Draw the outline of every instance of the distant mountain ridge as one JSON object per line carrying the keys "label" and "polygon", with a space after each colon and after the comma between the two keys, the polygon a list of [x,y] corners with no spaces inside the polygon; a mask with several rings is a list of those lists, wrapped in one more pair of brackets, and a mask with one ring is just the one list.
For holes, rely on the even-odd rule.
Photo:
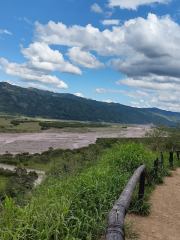
{"label": "distant mountain ridge", "polygon": [[55,119],[69,120],[105,122],[123,123],[130,124],[151,124],[149,123],[158,124],[175,125],[177,120],[180,120],[180,113],[175,113],[154,108],[144,109],[131,107],[116,103],[109,103],[101,102],[76,96],[72,94],[66,93],[55,93],[32,88],[24,88],[20,87],[4,82],[0,82],[0,113],[10,114],[17,115],[32,117],[39,117]]}

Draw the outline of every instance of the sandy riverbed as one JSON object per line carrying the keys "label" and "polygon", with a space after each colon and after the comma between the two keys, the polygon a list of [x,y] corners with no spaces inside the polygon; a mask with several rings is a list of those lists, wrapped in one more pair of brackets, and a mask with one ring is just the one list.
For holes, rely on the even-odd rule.
{"label": "sandy riverbed", "polygon": [[50,132],[34,133],[0,133],[0,154],[4,154],[7,151],[13,154],[21,153],[24,152],[28,152],[32,154],[35,153],[40,153],[49,149],[49,147],[53,147],[55,149],[60,148],[65,149],[67,148],[72,149],[87,146],[90,144],[95,142],[97,138],[102,138],[125,137],[132,137],[136,138],[139,137],[143,137],[146,131],[150,129],[150,125],[139,125],[134,127],[129,127],[125,129],[112,128],[106,129],[97,129],[93,131],[89,132],[80,133],[76,132],[67,132],[59,131],[55,130]]}

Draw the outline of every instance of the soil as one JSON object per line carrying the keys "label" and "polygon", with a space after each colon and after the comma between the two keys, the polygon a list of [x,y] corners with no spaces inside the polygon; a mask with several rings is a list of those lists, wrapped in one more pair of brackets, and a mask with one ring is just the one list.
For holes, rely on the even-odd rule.
{"label": "soil", "polygon": [[[96,139],[99,138],[130,137],[140,137],[144,136],[146,130],[150,129],[150,125],[140,125],[128,127],[124,129],[116,127],[107,128],[89,129],[84,129],[82,133],[75,129],[71,129],[67,131],[63,130],[53,129],[39,133],[0,133],[0,154],[4,154],[7,151],[13,154],[28,152],[31,154],[36,153],[40,153],[47,150],[51,147],[54,149],[62,148],[60,149],[68,149],[66,148],[72,149],[87,146],[92,143],[95,143]],[[76,130],[77,132],[72,132]]]}
{"label": "soil", "polygon": [[163,184],[157,186],[151,197],[150,202],[152,206],[150,215],[145,217],[129,214],[126,217],[125,222],[132,222],[135,232],[139,234],[139,239],[144,240],[179,240],[180,238],[180,169],[176,169],[178,170],[172,172],[174,177],[166,177]]}

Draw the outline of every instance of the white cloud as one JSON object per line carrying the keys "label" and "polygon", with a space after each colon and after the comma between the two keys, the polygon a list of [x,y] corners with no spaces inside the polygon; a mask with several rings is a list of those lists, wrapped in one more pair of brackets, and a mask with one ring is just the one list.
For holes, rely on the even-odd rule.
{"label": "white cloud", "polygon": [[127,92],[123,90],[107,89],[102,88],[98,88],[95,90],[93,91],[100,94],[115,93],[121,93],[126,96],[133,98],[140,98],[145,97],[143,98],[148,98],[149,96],[148,94],[142,91],[138,90]]}
{"label": "white cloud", "polygon": [[130,102],[132,107],[140,108],[139,103],[140,102],[132,102],[134,101]]}
{"label": "white cloud", "polygon": [[49,91],[57,93],[61,93],[60,92],[58,89],[54,88],[52,88],[38,84],[35,84],[30,82],[30,83],[27,84],[26,87],[30,87],[42,90]]}
{"label": "white cloud", "polygon": [[143,5],[150,5],[156,3],[166,4],[172,1],[173,0],[109,0],[109,2],[108,6],[111,7],[120,7],[122,9],[128,9],[137,10],[138,6]]}
{"label": "white cloud", "polygon": [[25,22],[26,21],[28,24],[33,25],[33,24],[30,20],[25,17],[23,18]]}
{"label": "white cloud", "polygon": [[48,70],[49,71],[53,71],[57,70],[61,72],[69,73],[74,74],[82,74],[81,70],[75,66],[74,66],[68,62],[65,61],[62,54],[59,51],[50,49],[50,48],[47,44],[38,42],[36,42],[34,43],[29,45],[29,47],[25,49],[22,48],[21,51],[26,58],[29,59],[30,59],[30,65],[35,68],[40,69]]}
{"label": "white cloud", "polygon": [[75,93],[74,95],[79,97],[83,97],[84,99],[84,95],[81,93]]}
{"label": "white cloud", "polygon": [[108,89],[100,88],[98,88],[94,90],[94,92],[102,94],[106,94],[110,92],[111,93],[121,93],[124,91],[120,90]]}
{"label": "white cloud", "polygon": [[142,99],[139,101],[142,103],[144,103],[144,100]]}
{"label": "white cloud", "polygon": [[110,103],[117,103],[111,100],[103,100],[103,102]]}
{"label": "white cloud", "polygon": [[20,45],[22,54],[30,61],[21,64],[13,63],[9,63],[5,58],[0,58],[0,69],[4,70],[7,74],[19,77],[20,81],[40,82],[45,84],[55,86],[58,88],[68,88],[68,85],[59,79],[55,76],[51,76],[50,72],[55,71],[59,71],[64,73],[77,74],[82,74],[81,70],[77,67],[64,60],[63,56],[60,52],[56,50],[52,50],[47,44],[38,42],[29,45],[29,47],[24,49],[22,45]]}
{"label": "white cloud", "polygon": [[149,96],[148,94],[142,91],[138,90],[134,91],[129,91],[131,92],[122,91],[122,94],[129,97],[139,99],[143,97],[146,98],[150,97]]}
{"label": "white cloud", "polygon": [[155,97],[154,96],[151,100],[151,102],[156,103],[158,102],[158,99]]}
{"label": "white cloud", "polygon": [[114,11],[106,11],[105,13],[105,17],[108,18],[110,18],[112,15]]}
{"label": "white cloud", "polygon": [[96,69],[105,67],[105,65],[99,61],[96,57],[89,52],[83,51],[78,47],[74,47],[70,49],[69,50],[67,54],[71,60],[72,60],[74,64],[79,66],[94,69]]}
{"label": "white cloud", "polygon": [[145,108],[150,108],[150,106],[147,100],[145,103],[144,109]]}
{"label": "white cloud", "polygon": [[9,63],[6,59],[2,58],[0,58],[0,64],[2,64],[2,68],[5,72],[6,74],[15,76],[19,77],[20,81],[24,81],[39,82],[49,85],[55,86],[59,88],[68,88],[67,84],[60,80],[55,76],[52,76],[47,73],[49,72],[39,69],[35,69],[28,63],[19,64],[15,63]]}
{"label": "white cloud", "polygon": [[91,11],[93,11],[97,13],[103,13],[103,11],[100,6],[96,3],[91,6]]}
{"label": "white cloud", "polygon": [[4,34],[12,35],[12,33],[7,30],[0,30],[0,34],[6,33]]}
{"label": "white cloud", "polygon": [[159,93],[161,91],[169,91],[171,92],[176,91],[180,91],[180,78],[176,78],[177,80],[177,82],[173,81],[174,78],[169,77],[164,77],[164,81],[163,82],[159,82],[158,83],[157,78],[154,74],[153,76],[145,77],[141,77],[135,78],[137,77],[132,78],[128,78],[116,81],[116,84],[123,84],[127,86],[137,88],[145,90],[143,91]]}
{"label": "white cloud", "polygon": [[110,19],[108,20],[104,20],[100,22],[104,25],[119,25],[120,24],[120,20],[114,19]]}
{"label": "white cloud", "polygon": [[61,45],[65,45],[71,47],[80,47],[84,51],[96,50],[99,55],[106,56],[119,55],[127,52],[127,48],[124,44],[124,31],[121,27],[117,27],[113,26],[113,30],[111,31],[107,29],[102,32],[97,28],[94,28],[90,23],[85,27],[74,25],[69,27],[59,22],[57,24],[51,21],[47,25],[43,25],[37,22],[35,24],[36,28],[35,33],[35,40],[40,42],[44,42],[49,45],[52,44]]}

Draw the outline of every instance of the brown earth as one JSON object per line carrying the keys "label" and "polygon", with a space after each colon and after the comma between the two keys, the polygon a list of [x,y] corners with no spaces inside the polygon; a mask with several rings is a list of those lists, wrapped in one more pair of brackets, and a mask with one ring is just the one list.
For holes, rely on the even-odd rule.
{"label": "brown earth", "polygon": [[[127,214],[125,221],[131,223],[132,221],[135,232],[139,234],[139,239],[144,240],[180,240],[180,169],[176,169],[178,170],[172,172],[174,177],[166,177],[163,184],[157,186],[151,197],[150,202],[152,206],[150,215],[145,217],[133,215],[134,214]],[[125,239],[128,240],[128,238]]]}

